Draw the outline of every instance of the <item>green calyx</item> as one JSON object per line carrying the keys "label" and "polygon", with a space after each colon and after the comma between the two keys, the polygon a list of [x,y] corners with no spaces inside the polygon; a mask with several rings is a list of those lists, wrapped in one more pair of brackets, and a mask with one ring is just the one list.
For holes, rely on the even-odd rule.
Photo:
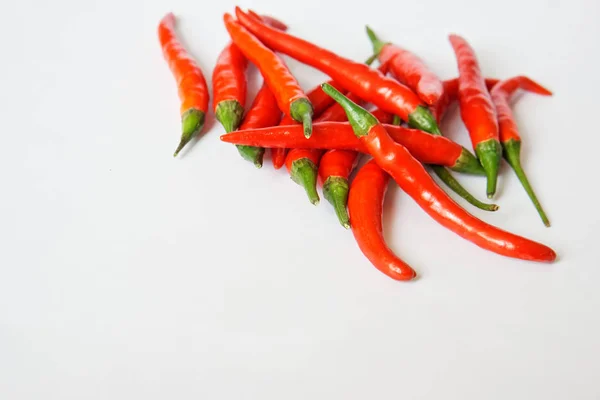
{"label": "green calyx", "polygon": [[393,115],[392,124],[392,125],[399,126],[400,126],[402,122],[401,118],[397,115]]}
{"label": "green calyx", "polygon": [[413,128],[419,129],[432,134],[437,135],[441,135],[441,132],[437,123],[435,119],[427,107],[420,105],[413,112],[409,114],[408,119],[408,125]]}
{"label": "green calyx", "polygon": [[304,137],[308,138],[312,135],[312,123],[313,109],[312,105],[308,99],[302,98],[292,102],[290,108],[290,116],[295,120],[303,124]]}
{"label": "green calyx", "polygon": [[485,171],[487,179],[487,183],[486,194],[489,199],[493,198],[496,191],[498,171],[502,154],[502,148],[499,141],[495,139],[490,139],[479,143],[476,147],[475,151]]}
{"label": "green calyx", "polygon": [[528,179],[521,165],[520,157],[521,145],[521,140],[510,139],[502,144],[504,151],[504,156],[515,172],[518,178],[528,195],[535,207],[545,226],[550,227],[550,222],[530,184]]}
{"label": "green calyx", "polygon": [[339,222],[344,228],[349,229],[350,227],[350,222],[347,207],[349,188],[348,180],[345,178],[337,176],[329,176],[323,184],[323,194],[326,200],[333,206]]}
{"label": "green calyx", "polygon": [[484,176],[486,175],[485,171],[481,165],[478,159],[473,154],[463,147],[461,154],[454,165],[451,168],[453,171],[470,174]]}
{"label": "green calyx", "polygon": [[369,38],[372,44],[374,53],[378,56],[379,54],[385,45],[390,44],[380,40],[374,32],[369,26],[366,26],[366,31]]}
{"label": "green calyx", "polygon": [[453,191],[468,202],[474,206],[480,209],[487,211],[495,211],[500,207],[495,204],[487,204],[482,202],[476,198],[465,189],[451,174],[447,169],[441,166],[436,166],[432,165],[431,167],[436,175],[440,178],[441,181]]}
{"label": "green calyx", "polygon": [[304,188],[308,197],[310,202],[314,205],[318,204],[320,200],[316,189],[318,168],[309,158],[301,158],[293,162],[290,173],[292,180]]}
{"label": "green calyx", "polygon": [[375,117],[366,110],[350,100],[340,92],[332,86],[324,82],[321,86],[323,91],[334,99],[345,111],[349,122],[353,129],[355,135],[359,137],[367,135],[370,129],[379,123]]}
{"label": "green calyx", "polygon": [[264,148],[251,146],[241,145],[236,145],[237,149],[239,153],[244,159],[253,163],[256,168],[261,168],[263,163],[263,158],[265,150]]}
{"label": "green calyx", "polygon": [[234,131],[238,128],[242,121],[244,112],[244,107],[236,100],[227,100],[219,102],[217,106],[215,112],[215,116],[218,121],[222,124],[225,129],[227,133]]}
{"label": "green calyx", "polygon": [[183,149],[188,142],[200,132],[203,126],[205,119],[205,113],[199,110],[193,108],[188,110],[182,114],[182,133],[180,142],[178,146],[173,155],[175,158],[179,152]]}

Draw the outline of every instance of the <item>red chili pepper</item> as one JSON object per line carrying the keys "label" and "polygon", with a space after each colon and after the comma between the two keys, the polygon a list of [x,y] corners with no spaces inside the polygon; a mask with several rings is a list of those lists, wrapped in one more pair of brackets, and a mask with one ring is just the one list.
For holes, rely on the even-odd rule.
{"label": "red chili pepper", "polygon": [[236,12],[239,22],[243,25],[269,47],[292,57],[325,73],[349,91],[357,95],[364,100],[373,103],[378,107],[393,114],[398,114],[413,127],[432,133],[438,133],[439,129],[435,120],[418,96],[405,86],[393,79],[385,76],[378,70],[370,68],[364,64],[351,61],[303,40],[272,28],[242,11],[238,6]]}
{"label": "red chili pepper", "polygon": [[349,100],[337,90],[324,84],[322,88],[344,107],[356,135],[373,157],[376,163],[394,179],[402,189],[406,192],[416,201],[418,205],[440,224],[481,247],[506,256],[528,260],[550,262],[556,259],[555,251],[546,246],[496,228],[476,218],[463,209],[456,203],[437,185],[418,161],[412,157],[408,150],[394,141],[389,135],[384,127],[372,115],[362,108]]}
{"label": "red chili pepper", "polygon": [[[444,91],[442,96],[439,100],[435,105],[431,107],[431,111],[435,118],[438,123],[439,124],[444,116],[450,104],[452,104],[458,97],[458,86],[459,88],[458,78],[454,79],[443,81]],[[500,80],[493,78],[486,78],[485,81],[486,88],[490,91],[493,87]]]}
{"label": "red chili pepper", "polygon": [[[306,94],[313,107],[314,111],[313,117],[317,118],[331,106],[335,103],[331,97],[325,94],[319,85]],[[271,148],[273,165],[275,169],[280,169],[285,162],[286,156],[289,150],[285,148]],[[294,120],[288,116],[284,116],[279,125],[293,125],[297,123]],[[329,84],[337,88],[341,88],[335,81],[328,81]]]}
{"label": "red chili pepper", "polygon": [[281,58],[264,45],[241,25],[229,14],[224,14],[224,21],[227,29],[233,41],[247,58],[260,70],[267,84],[275,96],[281,110],[295,120],[303,124],[305,136],[309,137],[312,131],[312,121],[313,109],[311,104],[298,83]]}
{"label": "red chili pepper", "polygon": [[370,160],[359,170],[352,183],[349,194],[348,207],[352,224],[352,232],[359,247],[363,253],[376,268],[393,279],[403,281],[410,280],[416,277],[415,271],[408,265],[396,256],[387,245],[383,236],[382,225],[382,215],[383,203],[389,180],[389,175],[382,170],[374,161]]}
{"label": "red chili pepper", "polygon": [[158,35],[163,54],[177,82],[179,97],[181,101],[182,134],[180,142],[174,154],[175,157],[187,143],[201,131],[208,108],[209,97],[207,85],[202,71],[182,45],[175,32],[175,16],[170,12],[161,21],[158,28]]}
{"label": "red chili pepper", "polygon": [[[243,121],[239,129],[244,130],[267,127],[276,125],[279,121],[281,117],[281,112],[278,107],[276,100],[266,83],[263,83]],[[262,167],[264,151],[264,147],[237,145],[238,150],[243,158],[253,163],[258,168]]]}
{"label": "red chili pepper", "polygon": [[522,167],[520,160],[521,140],[515,120],[509,104],[509,99],[516,90],[520,88],[532,92],[548,96],[553,95],[550,91],[525,76],[518,76],[499,83],[492,88],[491,95],[497,112],[500,134],[500,138],[504,151],[504,156],[513,169],[534,205],[543,222],[546,226],[550,226],[549,220],[534,192]]}
{"label": "red chili pepper", "polygon": [[247,86],[245,73],[247,65],[247,60],[235,44],[229,43],[220,54],[218,58],[212,75],[213,93],[213,108],[216,118],[223,126],[227,133],[237,129],[242,120],[244,112]]}
{"label": "red chili pepper", "polygon": [[255,18],[261,20],[266,24],[276,29],[283,30],[281,31],[285,31],[289,28],[286,24],[279,20],[273,17],[266,15],[259,15],[252,11],[249,11],[249,15],[250,14]]}
{"label": "red chili pepper", "polygon": [[487,175],[487,198],[492,198],[496,190],[498,170],[502,154],[502,150],[499,140],[498,126],[496,112],[489,93],[487,89],[474,51],[464,39],[457,35],[450,35],[449,38],[457,58],[459,73],[459,97],[461,116],[470,135],[473,147]]}
{"label": "red chili pepper", "polygon": [[391,72],[399,81],[405,84],[416,92],[423,101],[429,105],[436,104],[443,93],[443,86],[441,81],[424,63],[421,59],[414,54],[398,46],[388,43],[382,42],[368,26],[366,28],[368,36],[372,43],[375,54],[378,54],[380,63],[388,65]]}
{"label": "red chili pepper", "polygon": [[[296,125],[269,127],[261,129],[241,130],[220,136],[222,141],[230,143],[264,147],[307,148],[353,150],[368,153],[366,149],[355,136],[349,123],[331,122],[316,122],[313,127],[313,136],[309,139],[304,138],[301,127]],[[469,152],[456,143],[442,136],[431,135],[421,131],[392,125],[384,125],[390,136],[396,141],[410,150],[411,154],[423,163],[447,166],[459,172],[473,171],[472,164],[478,164],[477,159]]]}
{"label": "red chili pepper", "polygon": [[322,151],[313,149],[307,149],[297,148],[290,151],[286,158],[285,165],[293,181],[304,188],[310,201],[313,205],[317,205],[319,202],[319,197],[316,189],[318,164],[322,154]]}
{"label": "red chili pepper", "polygon": [[359,153],[355,151],[333,149],[326,152],[321,159],[319,166],[319,177],[323,185],[323,195],[334,208],[338,220],[346,229],[350,228],[350,221],[346,207],[348,202],[349,184],[348,179],[357,162]]}
{"label": "red chili pepper", "polygon": [[[379,108],[377,108],[371,112],[378,120],[380,123],[385,124],[390,124],[394,125],[399,126],[399,124],[394,123],[395,119],[396,116],[391,114],[384,111]],[[355,102],[357,101],[352,100],[349,95],[348,98]],[[339,104],[335,104],[338,105],[339,107]],[[347,120],[347,118],[344,119]],[[341,110],[341,105],[340,108]]]}

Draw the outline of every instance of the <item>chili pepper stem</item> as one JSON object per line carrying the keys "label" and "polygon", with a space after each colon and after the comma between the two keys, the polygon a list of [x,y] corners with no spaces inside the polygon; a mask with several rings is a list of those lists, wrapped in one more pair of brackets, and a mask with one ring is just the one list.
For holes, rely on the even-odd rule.
{"label": "chili pepper stem", "polygon": [[178,146],[173,155],[175,158],[179,153],[191,139],[197,135],[201,131],[205,118],[205,114],[201,111],[193,108],[188,110],[182,114],[182,133],[180,142]]}
{"label": "chili pepper stem", "polygon": [[375,53],[369,57],[365,62],[365,64],[370,66],[378,57],[378,53]]}
{"label": "chili pepper stem", "polygon": [[397,115],[395,115],[393,116],[392,125],[400,126],[402,122],[401,118]]}
{"label": "chili pepper stem", "polygon": [[504,155],[510,166],[511,166],[535,207],[545,226],[550,228],[550,222],[530,184],[528,179],[521,165],[520,157],[521,145],[521,141],[519,140],[511,139],[503,143]]}
{"label": "chili pepper stem", "polygon": [[437,123],[434,117],[431,113],[428,108],[420,104],[416,109],[416,110],[409,114],[408,122],[409,126],[418,129],[437,135],[441,135],[441,132]]}
{"label": "chili pepper stem", "polygon": [[378,56],[384,46],[388,44],[380,40],[371,28],[367,25],[365,28],[368,36],[372,44],[374,53]]}
{"label": "chili pepper stem", "polygon": [[222,124],[224,128],[227,133],[231,132],[237,129],[239,126],[241,124],[244,112],[244,107],[236,100],[226,100],[220,102],[217,106],[215,112],[215,116],[218,121]]}
{"label": "chili pepper stem", "polygon": [[334,208],[337,217],[340,223],[344,228],[349,229],[350,227],[350,222],[347,209],[347,205],[349,190],[348,180],[346,178],[338,176],[329,176],[323,184],[323,194],[325,198]]}
{"label": "chili pepper stem", "polygon": [[290,116],[295,120],[303,124],[303,128],[305,137],[308,138],[312,135],[312,124],[313,108],[311,103],[306,99],[299,99],[292,102],[290,108]]}
{"label": "chili pepper stem", "polygon": [[463,147],[461,154],[454,165],[450,168],[457,172],[459,172],[476,175],[485,176],[486,174],[478,159],[469,151]]}
{"label": "chili pepper stem", "polygon": [[320,200],[316,189],[318,170],[316,165],[308,158],[301,158],[293,162],[290,172],[291,179],[299,185],[303,187],[305,190],[310,202],[314,205],[318,205]]}
{"label": "chili pepper stem", "polygon": [[489,211],[493,212],[498,210],[499,206],[495,204],[487,204],[482,202],[469,193],[451,174],[447,169],[441,166],[436,166],[432,165],[431,167],[436,175],[453,191],[472,205],[476,207],[485,211]]}
{"label": "chili pepper stem", "polygon": [[475,151],[486,173],[487,181],[487,185],[486,192],[489,199],[493,198],[496,191],[498,171],[500,162],[502,155],[502,148],[499,141],[495,139],[491,139],[481,142],[476,146]]}
{"label": "chili pepper stem", "polygon": [[264,148],[251,146],[241,145],[236,145],[237,149],[239,153],[244,159],[253,163],[256,168],[260,169],[263,164],[263,158],[265,150]]}
{"label": "chili pepper stem", "polygon": [[347,115],[349,123],[351,125],[356,136],[359,137],[367,135],[371,127],[378,124],[378,120],[371,114],[367,111],[363,109],[349,99],[332,86],[326,83],[321,85],[324,92],[331,96],[335,101],[343,107]]}

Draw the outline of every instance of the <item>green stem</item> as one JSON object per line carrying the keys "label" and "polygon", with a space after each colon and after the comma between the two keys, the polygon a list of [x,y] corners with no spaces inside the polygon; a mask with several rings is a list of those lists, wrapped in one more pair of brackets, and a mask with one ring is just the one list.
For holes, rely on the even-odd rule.
{"label": "green stem", "polygon": [[467,149],[463,148],[461,154],[454,164],[455,165],[450,168],[454,171],[476,175],[485,176],[485,171],[481,165],[478,159],[470,152]]}
{"label": "green stem", "polygon": [[487,211],[496,211],[499,207],[495,204],[488,204],[484,203],[477,199],[466,190],[451,174],[446,168],[440,166],[430,165],[436,175],[442,180],[442,182],[461,197],[474,206],[480,209]]}
{"label": "green stem", "polygon": [[545,226],[550,227],[550,222],[530,184],[528,179],[522,167],[520,159],[521,144],[520,140],[511,139],[503,143],[504,155],[508,162],[515,172],[518,178],[528,195],[535,207]]}
{"label": "green stem", "polygon": [[290,173],[292,180],[304,188],[308,197],[310,202],[314,205],[318,204],[320,200],[316,189],[318,168],[309,158],[301,158],[293,162]]}
{"label": "green stem", "polygon": [[350,222],[347,207],[349,188],[348,180],[345,178],[337,176],[329,176],[323,184],[323,194],[325,198],[334,208],[337,217],[340,223],[344,228],[349,229],[350,227]]}
{"label": "green stem", "polygon": [[384,46],[388,44],[388,43],[381,41],[374,32],[369,26],[366,26],[366,31],[369,38],[372,44],[374,53],[378,56]]}
{"label": "green stem", "polygon": [[226,100],[220,102],[217,106],[215,112],[215,116],[218,121],[222,124],[225,129],[227,133],[234,131],[238,128],[242,121],[243,116],[244,112],[244,107],[236,100]]}
{"label": "green stem", "polygon": [[489,199],[493,198],[496,191],[498,171],[500,162],[502,155],[502,148],[499,141],[495,139],[490,139],[479,143],[476,147],[475,151],[486,173],[487,181],[487,185],[486,192]]}
{"label": "green stem", "polygon": [[325,83],[321,85],[323,91],[334,99],[345,111],[349,122],[352,127],[354,132],[357,137],[365,136],[373,126],[379,124],[378,120],[366,110],[350,100],[331,85]]}
{"label": "green stem", "polygon": [[265,150],[264,148],[251,146],[241,145],[236,145],[239,153],[244,159],[253,163],[257,168],[261,168],[263,163],[263,158]]}
{"label": "green stem", "polygon": [[397,115],[393,115],[392,125],[400,126],[402,122],[401,118]]}
{"label": "green stem", "polygon": [[205,118],[205,113],[199,110],[193,108],[188,110],[182,114],[182,133],[180,142],[178,146],[173,155],[175,158],[179,153],[191,139],[197,135],[201,130],[203,126]]}
{"label": "green stem", "polygon": [[441,132],[437,123],[435,119],[427,107],[420,105],[413,112],[409,114],[408,125],[413,128],[419,129],[432,134],[437,135],[441,135]]}
{"label": "green stem", "polygon": [[303,128],[305,137],[308,138],[312,135],[312,123],[313,109],[312,105],[309,100],[305,98],[301,98],[291,103],[290,110],[290,116],[295,120],[303,124]]}

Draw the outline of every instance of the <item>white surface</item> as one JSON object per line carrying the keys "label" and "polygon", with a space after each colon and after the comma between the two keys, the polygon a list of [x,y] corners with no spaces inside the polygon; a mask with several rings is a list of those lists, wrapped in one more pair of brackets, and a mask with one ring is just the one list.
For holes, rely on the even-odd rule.
{"label": "white surface", "polygon": [[[391,186],[385,208],[385,230],[390,246],[418,271],[421,280],[410,284],[396,283],[375,270],[359,252],[351,233],[340,228],[328,203],[312,208],[301,189],[267,162],[260,172],[241,159],[233,148],[218,141],[223,129],[210,119],[211,130],[178,160],[171,157],[179,136],[178,103],[174,82],[160,54],[155,27],[164,13],[172,9],[180,18],[180,31],[207,75],[227,37],[221,22],[222,12],[234,10],[230,1],[173,1],[134,3],[119,1],[2,2],[0,85],[0,171],[3,190],[0,202],[0,398],[5,399],[499,399],[600,399],[599,233],[597,174],[600,7],[596,1],[458,1],[368,2],[369,10],[348,9],[350,2],[305,1],[303,8],[284,1],[247,1],[244,5],[279,17],[290,25],[291,32],[354,59],[364,60],[371,52],[363,27],[368,22],[383,38],[415,50],[445,79],[456,75],[455,59],[446,37],[452,31],[466,36],[476,50],[486,75],[500,77],[526,73],[554,90],[554,98],[524,95],[514,107],[524,141],[524,164],[554,226],[545,229],[511,171],[503,166],[498,214],[472,211],[487,221],[554,246],[561,260],[551,266],[522,262],[487,253],[435,224],[403,193]],[[290,60],[300,82],[308,88],[323,80],[323,75]],[[456,112],[445,130],[451,137],[469,144]],[[482,179],[460,178],[479,197],[485,191]]]}

